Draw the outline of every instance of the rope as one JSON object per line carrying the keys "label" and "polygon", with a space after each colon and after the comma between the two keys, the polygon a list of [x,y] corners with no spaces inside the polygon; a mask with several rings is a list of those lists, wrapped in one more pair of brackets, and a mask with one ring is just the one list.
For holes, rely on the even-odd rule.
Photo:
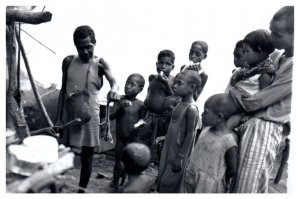
{"label": "rope", "polygon": [[23,29],[21,29],[21,30],[34,40],[44,47],[50,51],[54,54],[56,54],[56,52],[51,49],[41,42],[34,37]]}

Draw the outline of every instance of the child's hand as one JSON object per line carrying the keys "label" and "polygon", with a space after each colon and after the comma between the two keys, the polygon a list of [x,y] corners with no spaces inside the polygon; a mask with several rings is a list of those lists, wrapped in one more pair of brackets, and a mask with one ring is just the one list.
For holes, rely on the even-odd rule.
{"label": "child's hand", "polygon": [[120,106],[124,108],[125,107],[133,106],[132,105],[132,104],[130,100],[127,100],[125,99],[120,102]]}
{"label": "child's hand", "polygon": [[187,66],[187,70],[193,70],[197,72],[201,71],[200,70],[200,64],[194,64]]}
{"label": "child's hand", "polygon": [[144,127],[146,123],[143,119],[141,119],[135,124],[134,125],[135,130],[136,129]]}
{"label": "child's hand", "polygon": [[172,172],[177,172],[181,171],[182,167],[182,163],[183,161],[181,157],[178,156],[177,155],[173,161],[172,166]]}
{"label": "child's hand", "polygon": [[158,144],[163,141],[165,140],[165,136],[160,136],[156,138],[156,144]]}
{"label": "child's hand", "polygon": [[164,84],[168,84],[168,77],[163,74],[161,76],[160,73],[157,77],[157,79],[163,83]]}

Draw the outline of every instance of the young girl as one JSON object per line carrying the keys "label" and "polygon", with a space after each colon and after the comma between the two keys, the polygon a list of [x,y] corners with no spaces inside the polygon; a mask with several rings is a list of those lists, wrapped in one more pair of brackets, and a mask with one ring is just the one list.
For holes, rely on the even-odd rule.
{"label": "young girl", "polygon": [[186,70],[176,76],[174,83],[172,87],[175,96],[179,96],[182,98],[181,102],[177,105],[172,114],[167,134],[166,133],[165,142],[162,150],[158,174],[158,192],[163,193],[175,193],[179,192],[186,161],[193,147],[196,130],[198,126],[199,115],[198,110],[194,103],[193,93],[201,86],[201,80],[197,72],[190,70]]}
{"label": "young girl", "polygon": [[233,101],[229,94],[217,94],[212,96],[205,102],[204,111],[202,114],[202,123],[204,127],[192,152],[187,163],[183,181],[181,188],[181,192],[186,193],[226,193],[226,188],[230,181],[235,175],[237,171],[237,142],[234,133],[227,128],[226,121],[235,111],[236,109]]}
{"label": "young girl", "polygon": [[206,73],[204,71],[201,65],[202,60],[206,59],[208,50],[208,46],[206,42],[204,41],[199,41],[201,40],[193,42],[189,53],[189,60],[191,63],[190,65],[186,65],[182,66],[180,71],[187,70],[193,70],[197,71],[200,75],[201,81],[202,81],[201,85],[195,93],[194,96],[194,100],[196,101],[200,95],[207,81],[208,77]]}

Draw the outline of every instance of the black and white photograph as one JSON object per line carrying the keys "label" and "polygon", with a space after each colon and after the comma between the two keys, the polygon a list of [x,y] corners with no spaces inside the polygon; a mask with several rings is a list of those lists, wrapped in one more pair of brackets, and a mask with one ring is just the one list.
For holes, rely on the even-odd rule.
{"label": "black and white photograph", "polygon": [[158,1],[140,0],[31,1],[23,0],[5,1],[1,5],[1,10],[2,37],[1,60],[6,67],[1,67],[1,130],[6,134],[0,138],[3,148],[0,159],[4,160],[0,167],[3,175],[0,193],[5,197],[18,197],[36,193],[48,195],[61,194],[65,197],[81,194],[105,194],[109,197],[125,193],[154,194],[175,194],[180,197],[185,197],[184,193],[210,194],[240,194],[244,196],[251,194],[269,197],[278,194],[287,197],[295,196],[299,188],[299,137],[297,119],[298,102],[299,68],[292,67],[297,60],[297,36],[294,40],[297,17],[296,0],[209,0],[162,0]]}

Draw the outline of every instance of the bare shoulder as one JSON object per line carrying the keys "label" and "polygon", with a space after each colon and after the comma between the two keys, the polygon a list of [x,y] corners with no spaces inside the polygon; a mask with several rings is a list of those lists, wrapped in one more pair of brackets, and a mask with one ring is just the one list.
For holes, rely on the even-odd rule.
{"label": "bare shoulder", "polygon": [[136,99],[133,103],[137,104],[139,106],[144,106],[144,102],[138,99]]}
{"label": "bare shoulder", "polygon": [[187,109],[186,114],[189,116],[198,116],[199,114],[199,112],[197,106],[193,105],[190,105]]}

